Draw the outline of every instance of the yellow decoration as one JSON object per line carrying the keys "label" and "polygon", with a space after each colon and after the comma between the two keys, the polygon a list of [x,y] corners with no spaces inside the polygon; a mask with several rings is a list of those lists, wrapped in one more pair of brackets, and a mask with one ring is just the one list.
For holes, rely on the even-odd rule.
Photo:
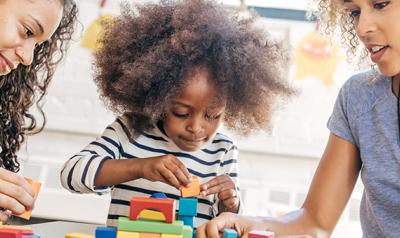
{"label": "yellow decoration", "polygon": [[329,86],[333,84],[333,76],[336,70],[338,63],[344,57],[338,56],[338,50],[336,46],[331,44],[330,40],[318,33],[319,32],[314,31],[306,35],[299,43],[296,51],[295,62],[296,70],[295,75],[295,79],[300,80],[309,77],[315,77],[320,79],[324,83]]}
{"label": "yellow decoration", "polygon": [[139,215],[139,219],[144,220],[149,220],[164,221],[166,220],[165,215],[162,213],[157,211],[146,209],[142,211],[141,211]]}
{"label": "yellow decoration", "polygon": [[100,15],[88,28],[84,34],[83,39],[82,37],[81,45],[86,48],[94,50],[99,48],[100,47],[99,40],[101,39],[103,32],[104,28],[103,27],[105,23],[111,22],[114,18],[114,16],[110,15]]}

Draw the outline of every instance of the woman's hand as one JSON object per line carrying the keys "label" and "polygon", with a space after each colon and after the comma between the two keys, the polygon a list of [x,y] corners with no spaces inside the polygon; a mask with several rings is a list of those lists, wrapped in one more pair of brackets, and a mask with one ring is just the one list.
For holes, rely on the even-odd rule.
{"label": "woman's hand", "polygon": [[21,214],[27,210],[31,209],[34,204],[34,198],[35,194],[32,187],[24,178],[17,174],[7,170],[3,168],[0,168],[0,208],[4,209],[0,213],[0,221],[5,221],[9,218],[10,214],[8,211],[10,211],[14,214]]}

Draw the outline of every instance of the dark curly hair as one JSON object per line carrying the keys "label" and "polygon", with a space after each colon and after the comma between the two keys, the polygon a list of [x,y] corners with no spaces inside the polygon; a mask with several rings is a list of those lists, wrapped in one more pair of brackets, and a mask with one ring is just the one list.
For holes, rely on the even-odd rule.
{"label": "dark curly hair", "polygon": [[[46,122],[45,116],[41,106],[41,101],[46,93],[49,84],[53,76],[56,66],[62,59],[67,49],[68,43],[71,39],[77,16],[77,8],[76,3],[72,0],[60,0],[64,6],[62,19],[59,26],[49,40],[37,46],[34,50],[34,57],[31,65],[28,66],[20,65],[11,73],[0,78],[0,145],[2,149],[0,156],[0,166],[17,173],[19,169],[19,164],[16,154],[24,140],[26,135],[40,132],[43,128]],[[29,113],[29,108],[35,103],[43,119],[42,126],[37,126],[36,120],[33,114]]]}
{"label": "dark curly hair", "polygon": [[127,116],[133,133],[143,132],[153,127],[163,116],[175,95],[178,95],[187,80],[184,74],[197,65],[206,65],[214,77],[214,84],[219,97],[223,97],[227,103],[224,120],[224,125],[244,135],[256,129],[270,129],[271,116],[277,104],[276,99],[286,99],[295,92],[287,83],[285,69],[288,59],[287,54],[282,45],[271,40],[271,37],[261,30],[253,27],[254,17],[247,19],[240,19],[226,9],[210,0],[188,0],[184,1],[163,1],[158,4],[147,4],[133,7],[122,4],[122,14],[113,21],[108,23],[98,51],[95,57],[95,81],[99,88],[101,96],[107,106],[117,114]]}

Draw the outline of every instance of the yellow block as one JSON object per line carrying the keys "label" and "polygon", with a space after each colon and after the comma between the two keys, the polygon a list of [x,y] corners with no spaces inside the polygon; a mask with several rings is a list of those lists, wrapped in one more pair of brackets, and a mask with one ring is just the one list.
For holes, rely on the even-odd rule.
{"label": "yellow block", "polygon": [[137,232],[133,232],[121,231],[117,231],[117,237],[115,238],[139,238],[139,233]]}
{"label": "yellow block", "polygon": [[141,211],[138,217],[143,220],[152,220],[161,221],[165,221],[166,219],[163,213],[157,211],[145,209],[146,210]]}
{"label": "yellow block", "polygon": [[172,234],[161,234],[161,238],[183,238],[183,236],[182,235]]}
{"label": "yellow block", "polygon": [[69,233],[65,235],[65,238],[96,238],[92,235],[89,235],[80,233]]}

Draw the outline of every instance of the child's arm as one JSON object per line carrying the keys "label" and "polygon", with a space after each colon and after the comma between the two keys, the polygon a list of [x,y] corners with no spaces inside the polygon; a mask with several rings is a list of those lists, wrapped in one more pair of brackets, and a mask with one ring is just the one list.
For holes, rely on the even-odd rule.
{"label": "child's arm", "polygon": [[190,183],[190,175],[187,169],[181,161],[172,155],[164,155],[148,158],[124,158],[122,153],[123,149],[121,143],[121,139],[127,141],[128,139],[122,127],[121,121],[117,120],[105,130],[101,137],[91,143],[80,152],[65,163],[61,173],[61,181],[63,186],[72,192],[89,193],[95,192],[100,193],[108,192],[111,186],[140,178],[144,178],[153,181],[159,181],[167,183],[177,188],[184,186]]}
{"label": "child's arm", "polygon": [[312,182],[308,195],[302,208],[279,218],[260,218],[239,216],[231,213],[226,213],[216,218],[206,225],[198,229],[197,237],[201,238],[208,237],[218,237],[218,230],[222,231],[225,228],[232,228],[237,227],[242,234],[247,232],[251,229],[255,228],[274,231],[278,236],[289,235],[298,235],[307,234],[316,237],[329,237],[346,205],[355,185],[361,166],[361,162],[357,147],[351,143],[333,134],[331,134],[325,151]]}
{"label": "child's arm", "polygon": [[218,176],[201,185],[202,196],[206,196],[212,194],[216,194],[218,199],[217,200],[216,209],[218,209],[218,214],[225,212],[239,213],[241,206],[241,202],[238,178],[238,151],[236,146],[232,145],[230,149],[226,153],[225,158],[220,169],[221,175]]}

